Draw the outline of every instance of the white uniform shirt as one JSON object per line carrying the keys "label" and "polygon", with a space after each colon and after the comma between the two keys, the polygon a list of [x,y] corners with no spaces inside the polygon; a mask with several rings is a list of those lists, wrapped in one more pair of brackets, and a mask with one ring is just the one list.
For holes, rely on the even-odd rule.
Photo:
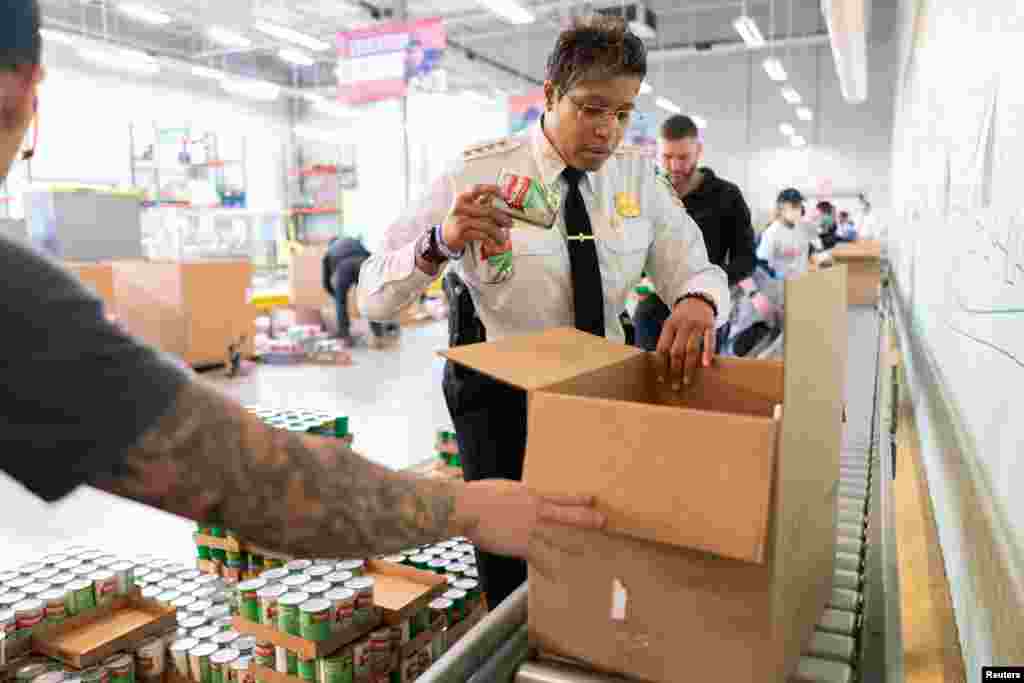
{"label": "white uniform shirt", "polygon": [[[625,338],[619,319],[628,295],[646,269],[667,304],[690,292],[704,292],[718,304],[718,325],[728,320],[730,301],[725,271],[709,262],[701,232],[662,179],[657,178],[653,162],[631,148],[620,148],[599,171],[587,173],[580,186],[595,236],[604,292],[606,337],[620,342]],[[443,223],[457,196],[477,184],[496,184],[501,170],[532,178],[555,190],[564,201],[569,186],[561,176],[566,164],[547,138],[539,121],[524,135],[470,148],[399,221],[389,227],[379,250],[362,266],[358,290],[360,310],[370,319],[387,320],[421,293],[435,277],[422,272],[415,265],[416,240],[432,225]],[[487,283],[478,243],[470,243],[463,258],[450,264],[467,284],[489,340],[574,324],[572,281],[563,207],[559,207],[557,221],[549,231],[516,221],[510,232],[514,274],[506,281],[494,284]],[[617,206],[636,207],[638,211],[619,211]]]}
{"label": "white uniform shirt", "polygon": [[768,263],[780,278],[789,278],[801,275],[808,271],[810,246],[814,240],[812,233],[812,227],[804,223],[791,227],[780,221],[776,221],[763,232],[757,251],[757,257]]}

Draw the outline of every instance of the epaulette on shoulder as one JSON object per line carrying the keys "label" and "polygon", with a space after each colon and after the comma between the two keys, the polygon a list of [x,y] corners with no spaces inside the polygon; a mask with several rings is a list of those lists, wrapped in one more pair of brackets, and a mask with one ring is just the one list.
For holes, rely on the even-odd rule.
{"label": "epaulette on shoulder", "polygon": [[521,137],[506,137],[492,141],[474,145],[466,149],[463,153],[463,160],[468,161],[489,157],[514,150],[520,147],[524,143]]}

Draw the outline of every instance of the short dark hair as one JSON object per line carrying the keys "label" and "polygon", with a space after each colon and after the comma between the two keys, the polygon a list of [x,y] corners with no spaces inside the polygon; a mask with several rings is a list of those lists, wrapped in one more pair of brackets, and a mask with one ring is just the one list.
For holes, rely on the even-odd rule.
{"label": "short dark hair", "polygon": [[662,123],[660,131],[663,139],[670,141],[674,141],[689,138],[699,138],[699,132],[698,127],[690,117],[679,114],[675,114],[670,116]]}
{"label": "short dark hair", "polygon": [[20,65],[27,64],[35,65],[39,63],[41,58],[40,11],[38,0],[0,0],[0,70],[10,70]]}
{"label": "short dark hair", "polygon": [[647,73],[647,52],[642,40],[628,29],[624,21],[620,18],[598,15],[576,21],[560,34],[547,62],[546,78],[554,83],[560,93],[565,94],[583,80],[594,78],[609,78],[619,76],[635,76],[643,80]]}

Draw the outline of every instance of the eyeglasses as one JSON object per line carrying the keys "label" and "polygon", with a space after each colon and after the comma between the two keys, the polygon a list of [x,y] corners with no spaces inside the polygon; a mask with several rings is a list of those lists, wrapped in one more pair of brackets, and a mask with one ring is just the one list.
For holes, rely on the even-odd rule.
{"label": "eyeglasses", "polygon": [[614,110],[607,107],[582,103],[567,93],[565,95],[573,104],[577,109],[581,119],[588,123],[596,125],[605,120],[612,120],[617,123],[620,127],[624,128],[628,126],[631,120],[633,113],[633,109],[620,109]]}
{"label": "eyeglasses", "polygon": [[20,161],[29,161],[34,158],[38,147],[39,127],[39,119],[38,96],[33,101],[33,113],[32,120],[30,124],[31,128],[31,133],[25,137],[27,140],[31,140],[31,144],[23,149],[20,156]]}

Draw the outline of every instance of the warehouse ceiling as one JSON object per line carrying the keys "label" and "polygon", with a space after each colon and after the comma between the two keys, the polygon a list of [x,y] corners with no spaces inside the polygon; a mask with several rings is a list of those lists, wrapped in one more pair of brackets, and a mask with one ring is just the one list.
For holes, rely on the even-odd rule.
{"label": "warehouse ceiling", "polygon": [[[42,0],[46,26],[163,55],[289,85],[318,87],[329,93],[335,82],[333,49],[314,54],[318,63],[311,67],[293,67],[277,57],[277,50],[288,45],[252,29],[255,22],[264,21],[291,28],[333,44],[337,32],[386,20],[398,12],[394,0],[131,0],[139,5],[168,14],[172,21],[157,27],[118,11],[121,0]],[[579,13],[621,4],[613,1],[581,2],[571,0],[520,2],[534,13],[537,21],[523,26],[508,25],[475,0],[409,0],[407,9],[409,18],[443,17],[451,43],[444,62],[450,88],[516,93],[537,85],[543,78],[544,61],[560,27]],[[824,29],[817,0],[697,0],[685,3],[675,0],[648,0],[647,5],[658,17],[657,37],[647,41],[652,53],[679,47],[738,43],[739,39],[731,22],[744,11],[754,17],[766,38],[820,34]],[[211,41],[205,31],[208,26],[222,26],[253,41],[249,48],[226,48]]]}

